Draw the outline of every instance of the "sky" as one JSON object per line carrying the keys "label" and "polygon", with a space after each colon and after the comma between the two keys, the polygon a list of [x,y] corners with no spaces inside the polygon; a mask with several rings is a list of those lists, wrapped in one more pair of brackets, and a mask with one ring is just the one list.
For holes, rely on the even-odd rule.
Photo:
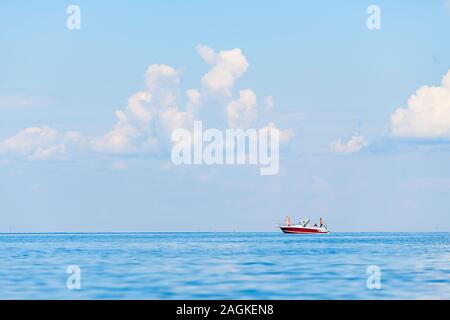
{"label": "sky", "polygon": [[[450,231],[450,1],[188,1],[4,1],[0,2],[0,232],[201,231],[276,231],[275,225],[289,215],[296,221],[309,216],[314,222],[323,217],[332,232],[394,231]],[[171,132],[177,128],[189,128],[194,120],[200,120],[209,128],[278,128],[281,134],[280,169],[277,175],[261,176],[256,165],[174,165],[171,161]],[[68,9],[72,5],[79,9],[79,28],[70,28],[74,12]],[[379,20],[379,28],[368,28],[372,17]],[[379,15],[368,9],[372,4],[379,8]]]}

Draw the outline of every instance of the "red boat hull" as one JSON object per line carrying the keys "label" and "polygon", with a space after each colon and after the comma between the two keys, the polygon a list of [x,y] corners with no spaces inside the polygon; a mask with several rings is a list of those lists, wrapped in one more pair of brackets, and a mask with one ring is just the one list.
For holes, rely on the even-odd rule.
{"label": "red boat hull", "polygon": [[285,226],[287,227],[280,227],[280,228],[284,233],[297,234],[326,234],[329,232],[327,231],[321,231],[320,229],[300,227],[289,227]]}

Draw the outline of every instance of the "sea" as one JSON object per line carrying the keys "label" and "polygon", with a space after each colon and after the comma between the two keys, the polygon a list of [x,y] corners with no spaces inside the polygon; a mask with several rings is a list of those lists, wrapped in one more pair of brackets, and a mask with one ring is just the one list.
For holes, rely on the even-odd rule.
{"label": "sea", "polygon": [[0,234],[0,299],[450,299],[450,233],[332,233],[328,235],[291,235],[274,232],[223,232],[208,233],[72,233],[26,234]]}

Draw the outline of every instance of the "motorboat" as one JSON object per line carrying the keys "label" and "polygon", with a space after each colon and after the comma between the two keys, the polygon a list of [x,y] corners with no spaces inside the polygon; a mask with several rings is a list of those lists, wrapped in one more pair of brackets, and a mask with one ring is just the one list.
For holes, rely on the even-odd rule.
{"label": "motorboat", "polygon": [[297,224],[292,224],[291,221],[290,217],[286,217],[285,223],[282,225],[278,225],[278,227],[284,232],[282,233],[297,234],[327,234],[330,232],[329,231],[326,224],[322,223],[323,224],[311,226],[309,223],[310,223],[310,219],[306,218]]}

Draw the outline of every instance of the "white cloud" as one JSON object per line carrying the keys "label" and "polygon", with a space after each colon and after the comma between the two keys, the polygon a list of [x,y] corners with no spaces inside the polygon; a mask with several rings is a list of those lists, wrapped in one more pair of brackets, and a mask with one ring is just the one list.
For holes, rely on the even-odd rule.
{"label": "white cloud", "polygon": [[442,80],[441,86],[424,86],[420,88],[409,98],[407,107],[398,109],[391,115],[390,119],[391,135],[397,137],[430,138],[450,138],[450,69]]}
{"label": "white cloud", "polygon": [[[179,128],[192,130],[194,120],[203,120],[197,118],[199,109],[207,103],[207,95],[195,89],[186,89],[186,110],[181,110],[177,93],[179,88],[180,78],[180,72],[171,66],[160,64],[148,66],[145,76],[145,88],[130,97],[126,108],[116,111],[117,120],[112,130],[100,137],[93,139],[92,146],[95,151],[105,153],[122,154],[139,152],[145,150],[149,152],[166,151],[171,145],[170,137],[173,130]],[[206,89],[224,94],[226,98],[230,97],[234,82],[247,70],[248,64],[240,49],[227,50],[216,53],[208,46],[198,45],[197,50],[203,59],[213,66],[202,79]],[[251,89],[239,91],[239,98],[225,103],[225,110],[227,125],[233,128],[247,128],[255,124],[258,118],[256,95]],[[266,103],[273,104],[272,97]],[[217,111],[211,111],[217,114]]]}
{"label": "white cloud", "polygon": [[186,96],[188,100],[187,107],[188,111],[194,112],[199,105],[200,105],[202,96],[201,97],[201,93],[197,90],[193,89],[190,89],[186,91]]}
{"label": "white cloud", "polygon": [[180,81],[180,71],[179,71],[172,67],[164,64],[154,64],[149,66],[145,74],[145,81],[147,86],[149,90],[154,90],[159,87],[164,86],[168,84],[178,84]]}
{"label": "white cloud", "polygon": [[358,134],[354,134],[347,142],[343,142],[341,139],[339,139],[335,141],[330,144],[330,148],[333,152],[341,154],[348,154],[353,153],[359,151],[368,145],[368,142],[362,135]]}
{"label": "white cloud", "polygon": [[202,44],[196,46],[197,51],[204,61],[209,64],[215,64],[217,60],[217,55],[212,48],[208,47],[209,46],[201,45]]}
{"label": "white cloud", "polygon": [[174,108],[169,108],[162,112],[159,117],[160,123],[164,133],[166,134],[166,138],[169,139],[171,134],[173,130],[180,128],[190,129],[192,128],[194,119],[192,114],[188,112],[180,111],[179,112],[177,108],[173,107]]}
{"label": "white cloud", "polygon": [[272,96],[267,96],[265,99],[265,105],[266,111],[271,112],[274,108],[274,100]]}
{"label": "white cloud", "polygon": [[67,154],[68,149],[82,142],[82,137],[78,132],[70,131],[62,133],[48,126],[43,126],[39,127],[32,127],[21,130],[15,135],[7,139],[0,143],[0,154],[6,154],[22,156],[30,160],[59,159],[63,159],[67,157],[68,153]]}
{"label": "white cloud", "polygon": [[270,130],[274,129],[278,129],[279,131],[280,144],[284,145],[289,143],[293,137],[294,135],[293,131],[290,129],[281,129],[277,128],[275,124],[273,122],[269,122],[268,125],[260,129],[267,129],[269,132],[270,134]]}
{"label": "white cloud", "polygon": [[203,76],[202,81],[206,88],[213,92],[222,94],[229,96],[236,80],[238,79],[244,74],[248,67],[248,63],[245,56],[243,55],[241,50],[237,48],[226,51],[221,51],[217,54],[210,48],[206,46],[201,45],[197,46],[197,50],[206,63],[213,64],[213,67]]}
{"label": "white cloud", "polygon": [[227,105],[226,109],[228,124],[229,128],[241,128],[245,129],[250,127],[254,122],[257,119],[258,113],[256,108],[257,104],[256,96],[252,90],[247,89],[245,90],[241,90],[239,94],[239,99],[232,101]]}
{"label": "white cloud", "polygon": [[[93,140],[92,146],[95,151],[107,153],[120,154],[132,153],[146,149],[152,151],[169,142],[171,132],[174,128],[186,126],[191,118],[189,112],[179,111],[177,105],[177,95],[178,85],[180,81],[180,72],[171,66],[159,64],[149,66],[145,74],[145,89],[134,94],[129,98],[127,107],[123,110],[118,110],[115,112],[117,120],[112,130],[104,135]],[[196,96],[196,90],[188,90],[187,94],[192,105],[199,96]]]}
{"label": "white cloud", "polygon": [[147,92],[140,91],[128,98],[128,106],[129,112],[136,122],[136,125],[146,126],[155,114],[147,108],[148,104],[152,101],[152,97],[151,93]]}
{"label": "white cloud", "polygon": [[37,148],[35,152],[27,157],[31,160],[37,160],[58,159],[63,159],[67,157],[67,153],[65,144],[60,144],[52,146],[51,146],[47,148],[40,148],[42,147]]}
{"label": "white cloud", "polygon": [[[125,107],[115,111],[116,121],[110,130],[99,136],[88,139],[82,138],[80,134],[75,132],[62,133],[47,126],[28,128],[21,131],[14,136],[0,143],[0,153],[18,154],[30,159],[66,158],[74,145],[88,143],[93,151],[106,154],[153,153],[166,153],[172,145],[171,134],[174,129],[182,128],[192,131],[194,120],[211,121],[217,126],[227,126],[233,128],[257,128],[257,123],[261,124],[260,112],[264,121],[270,122],[270,118],[263,115],[273,108],[273,100],[271,96],[266,97],[261,110],[258,110],[256,95],[251,89],[241,90],[238,98],[232,99],[235,81],[244,74],[248,67],[247,60],[239,48],[217,52],[209,47],[200,45],[196,48],[204,61],[211,65],[210,70],[202,77],[203,87],[201,91],[191,88],[185,91],[185,96],[180,98],[180,90],[181,72],[174,67],[163,64],[151,64],[145,72],[143,88],[130,96]],[[280,130],[281,143],[289,141],[293,135],[291,130]],[[219,99],[209,93],[221,93]],[[276,128],[272,122],[266,128]],[[218,104],[220,108],[213,108],[214,104]],[[212,100],[212,106],[208,105]]]}
{"label": "white cloud", "polygon": [[[257,99],[255,93],[249,89],[239,91],[239,98],[230,102],[226,108],[227,119],[229,128],[239,128],[246,129],[251,127],[255,127],[259,116],[257,106]],[[292,129],[280,129],[272,122],[270,122],[265,126],[260,129],[268,129],[266,130],[278,129],[280,134],[280,144],[288,144],[294,136]],[[265,100],[265,105],[266,111],[270,111],[273,106],[273,98],[269,95]]]}
{"label": "white cloud", "polygon": [[120,110],[115,112],[117,119],[116,123],[113,130],[107,133],[103,136],[99,138],[94,139],[92,143],[93,149],[96,151],[107,153],[118,153],[116,154],[130,153],[137,150],[136,141],[139,136],[139,131],[137,128],[130,124],[125,113]]}

